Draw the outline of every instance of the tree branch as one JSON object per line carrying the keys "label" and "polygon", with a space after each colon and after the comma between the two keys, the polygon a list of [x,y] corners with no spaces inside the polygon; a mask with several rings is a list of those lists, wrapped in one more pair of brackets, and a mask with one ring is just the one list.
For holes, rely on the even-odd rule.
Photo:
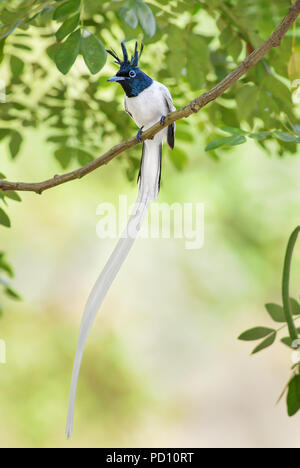
{"label": "tree branch", "polygon": [[[297,0],[290,8],[288,13],[281,23],[267,40],[265,41],[244,60],[239,66],[223,79],[220,83],[191,102],[186,106],[178,110],[167,115],[163,125],[158,122],[142,134],[142,141],[153,138],[155,134],[172,123],[183,118],[188,118],[191,114],[199,112],[206,105],[219,97],[250,69],[256,65],[272,48],[280,46],[282,39],[291,26],[296,20],[300,12],[300,0]],[[90,173],[109,162],[118,155],[122,153],[126,150],[138,144],[137,139],[133,137],[115,146],[99,157],[87,164],[71,172],[60,175],[57,175],[50,179],[36,183],[11,182],[4,180],[0,180],[0,189],[4,190],[27,191],[32,191],[40,194],[44,191],[72,180],[79,179]]]}

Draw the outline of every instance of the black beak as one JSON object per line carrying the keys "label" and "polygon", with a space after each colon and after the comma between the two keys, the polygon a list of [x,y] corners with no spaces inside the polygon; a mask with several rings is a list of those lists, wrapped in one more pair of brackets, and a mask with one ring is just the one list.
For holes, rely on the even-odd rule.
{"label": "black beak", "polygon": [[106,81],[113,82],[117,82],[125,80],[125,77],[119,76],[114,76],[110,78]]}

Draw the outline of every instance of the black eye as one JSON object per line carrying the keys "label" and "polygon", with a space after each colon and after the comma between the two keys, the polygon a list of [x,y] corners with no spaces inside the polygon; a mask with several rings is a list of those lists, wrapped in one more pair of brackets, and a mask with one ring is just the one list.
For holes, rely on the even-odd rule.
{"label": "black eye", "polygon": [[129,72],[129,76],[132,78],[136,76],[136,72],[134,70],[130,70]]}

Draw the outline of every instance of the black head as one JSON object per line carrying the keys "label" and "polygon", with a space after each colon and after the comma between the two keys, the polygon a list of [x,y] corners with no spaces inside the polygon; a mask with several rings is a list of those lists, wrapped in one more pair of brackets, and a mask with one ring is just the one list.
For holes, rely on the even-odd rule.
{"label": "black head", "polygon": [[121,45],[123,53],[123,60],[120,59],[116,53],[112,50],[107,50],[107,52],[115,58],[115,62],[120,66],[120,68],[116,75],[108,79],[108,81],[113,82],[117,82],[121,84],[128,97],[134,97],[136,96],[145,89],[152,84],[152,79],[143,72],[138,68],[138,62],[141,56],[143,49],[143,44],[141,47],[140,52],[138,52],[138,46],[136,41],[134,53],[129,61],[128,54],[124,42],[122,42]]}

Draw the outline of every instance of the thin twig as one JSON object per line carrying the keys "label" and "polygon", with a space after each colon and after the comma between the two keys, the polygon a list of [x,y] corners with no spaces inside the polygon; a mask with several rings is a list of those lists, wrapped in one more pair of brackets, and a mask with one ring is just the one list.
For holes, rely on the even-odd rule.
{"label": "thin twig", "polygon": [[[153,138],[155,134],[172,123],[183,118],[186,118],[193,114],[198,112],[205,106],[219,97],[239,79],[258,63],[272,48],[280,46],[283,37],[295,21],[300,13],[300,0],[297,0],[290,8],[288,13],[280,24],[267,40],[266,40],[243,61],[239,66],[223,79],[220,83],[191,102],[186,106],[178,110],[167,115],[163,125],[158,122],[142,134],[142,141]],[[57,175],[50,179],[36,183],[11,182],[4,180],[0,180],[0,189],[4,190],[27,191],[32,191],[40,194],[44,191],[72,180],[79,179],[108,163],[114,158],[128,149],[133,147],[138,144],[137,139],[133,137],[115,146],[101,156],[87,164],[71,172],[60,175]]]}
{"label": "thin twig", "polygon": [[297,340],[298,334],[296,327],[294,323],[293,316],[291,309],[289,291],[290,275],[291,265],[293,252],[300,230],[300,226],[297,227],[290,236],[285,256],[283,272],[282,283],[282,293],[283,307],[285,316],[289,331],[290,337],[293,340]]}

